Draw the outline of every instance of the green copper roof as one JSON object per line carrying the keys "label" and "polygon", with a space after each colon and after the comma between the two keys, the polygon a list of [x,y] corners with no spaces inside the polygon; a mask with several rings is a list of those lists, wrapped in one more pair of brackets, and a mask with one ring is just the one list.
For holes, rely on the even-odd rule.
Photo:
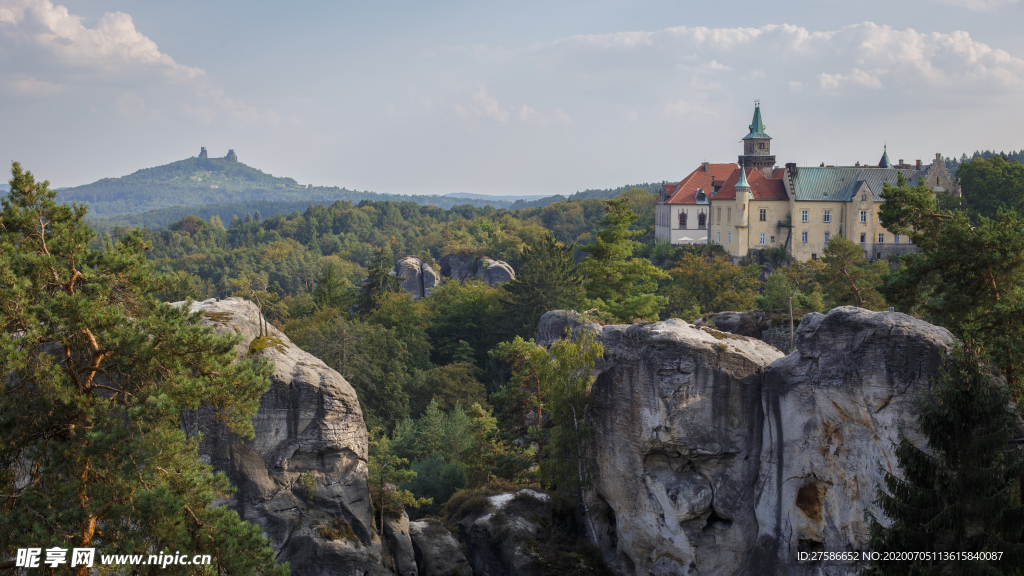
{"label": "green copper roof", "polygon": [[756,105],[752,122],[749,127],[750,131],[743,139],[752,139],[756,138],[761,139],[771,139],[765,132],[765,126],[762,120],[759,105]]}
{"label": "green copper roof", "polygon": [[893,166],[887,154],[887,145],[885,145],[884,148],[883,156],[880,161],[879,166],[881,168],[892,168]]}

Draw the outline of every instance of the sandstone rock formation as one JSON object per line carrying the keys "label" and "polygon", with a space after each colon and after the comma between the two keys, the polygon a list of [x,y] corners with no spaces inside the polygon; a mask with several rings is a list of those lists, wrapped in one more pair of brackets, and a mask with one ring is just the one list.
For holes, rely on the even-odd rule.
{"label": "sandstone rock formation", "polygon": [[[901,427],[914,443],[922,447],[926,441],[917,432],[917,397],[930,387],[929,379],[937,373],[941,359],[955,341],[947,330],[899,313],[876,313],[853,307],[840,307],[826,314],[806,314],[795,335],[798,351],[769,366],[762,389],[764,420],[761,466],[756,486],[758,539],[747,573],[811,574],[813,567],[796,563],[797,551],[863,549],[868,539],[863,511],[870,510],[876,517],[885,518],[873,503],[880,478],[878,462],[892,470],[898,466],[891,445]],[[856,574],[858,566],[833,564],[825,574]]]}
{"label": "sandstone rock formation", "polygon": [[485,257],[474,260],[467,256],[457,256],[453,255],[441,258],[441,275],[458,280],[463,280],[470,278],[483,281],[493,286],[515,279],[515,273],[512,267],[506,262]]}
{"label": "sandstone rock formation", "polygon": [[515,273],[511,266],[502,260],[495,261],[489,258],[484,257],[477,260],[477,269],[475,279],[484,281],[492,287],[515,279]]}
{"label": "sandstone rock formation", "polygon": [[253,421],[257,437],[244,441],[228,433],[206,408],[186,416],[181,424],[188,434],[203,433],[199,451],[202,458],[227,475],[237,490],[225,504],[237,510],[242,517],[259,525],[271,539],[279,561],[291,563],[292,574],[356,576],[392,574],[381,565],[381,543],[372,528],[367,482],[367,432],[356,394],[343,377],[316,358],[293,345],[284,334],[269,326],[269,335],[258,339],[260,316],[255,304],[238,298],[193,303],[192,310],[203,310],[207,323],[217,332],[238,332],[244,336],[238,354],[260,354],[274,364],[271,388],[263,397]]}
{"label": "sandstone rock formation", "polygon": [[473,573],[457,541],[444,526],[432,521],[417,521],[409,523],[409,530],[415,553],[416,563],[420,576],[469,576]]}
{"label": "sandstone rock formation", "polygon": [[889,446],[900,425],[914,439],[917,394],[925,390],[954,339],[948,331],[899,313],[877,313],[846,307],[804,317],[796,335],[798,351],[786,356],[762,341],[676,320],[636,325],[584,325],[577,313],[550,312],[540,319],[537,341],[546,344],[574,330],[593,330],[605,347],[605,358],[597,366],[590,417],[597,429],[592,444],[596,482],[588,499],[598,538],[609,568],[623,575],[717,574],[854,574],[860,567],[840,564],[822,565],[797,564],[796,551],[863,549],[867,541],[863,511],[873,510],[878,461],[894,470],[896,462]]}
{"label": "sandstone rock formation", "polygon": [[384,522],[384,531],[393,554],[397,576],[418,576],[419,572],[417,566],[415,552],[410,534],[410,522],[408,517],[404,512],[400,518],[386,518]]}
{"label": "sandstone rock formation", "polygon": [[396,263],[393,273],[404,280],[400,287],[411,295],[417,300],[429,295],[431,291],[442,284],[441,278],[428,263],[423,262],[420,258],[407,256]]}

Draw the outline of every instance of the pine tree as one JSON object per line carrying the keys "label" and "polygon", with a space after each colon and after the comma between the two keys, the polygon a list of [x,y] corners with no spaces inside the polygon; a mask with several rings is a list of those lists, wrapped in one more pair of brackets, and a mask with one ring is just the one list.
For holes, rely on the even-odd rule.
{"label": "pine tree", "polygon": [[510,338],[516,336],[530,338],[535,333],[539,319],[546,312],[559,309],[574,309],[581,305],[585,296],[582,276],[574,260],[574,247],[562,245],[550,234],[546,234],[536,244],[526,247],[523,253],[523,263],[514,280],[502,285],[504,316]]}
{"label": "pine tree", "polygon": [[903,477],[881,468],[885,488],[879,487],[878,505],[892,523],[883,527],[876,518],[870,517],[871,540],[868,548],[875,552],[898,551],[921,551],[962,554],[987,551],[1001,553],[998,562],[986,559],[954,560],[944,557],[905,562],[877,562],[873,567],[873,574],[1020,574],[1015,570],[1024,565],[1024,509],[1021,505],[1018,478],[1024,471],[1024,460],[1019,449],[1011,449],[1008,445],[1018,422],[1007,387],[994,378],[977,350],[959,347],[944,364],[930,398],[921,401],[920,431],[927,437],[928,451],[916,446],[901,434],[895,452]]}
{"label": "pine tree", "polygon": [[367,314],[373,311],[377,306],[377,301],[380,295],[389,292],[396,292],[401,289],[402,279],[393,273],[394,267],[391,251],[386,247],[381,247],[376,250],[367,270],[367,278],[359,291],[356,303],[356,309],[361,314]]}
{"label": "pine tree", "polygon": [[850,305],[875,310],[883,309],[885,305],[884,297],[875,289],[882,283],[881,276],[889,271],[888,261],[867,262],[863,248],[843,237],[835,237],[829,241],[822,258],[823,267],[817,277],[827,298],[832,306]]}
{"label": "pine tree", "polygon": [[260,223],[262,218],[261,214],[257,209],[253,215],[253,222],[258,223]]}
{"label": "pine tree", "polygon": [[581,249],[589,255],[579,265],[584,275],[588,304],[621,320],[648,319],[657,320],[659,311],[668,303],[667,298],[655,294],[658,288],[658,280],[669,276],[645,258],[631,258],[639,244],[631,239],[643,232],[628,229],[639,217],[630,207],[628,198],[619,198],[608,201],[605,208],[606,216],[600,223],[602,227],[594,242]]}
{"label": "pine tree", "polygon": [[[145,246],[137,230],[112,243],[108,238],[100,251],[88,248],[94,234],[85,221],[86,207],[57,204],[56,193],[13,164],[10,194],[2,201],[0,228],[0,406],[0,557],[12,557],[18,547],[95,548],[98,554],[153,554],[177,550],[212,555],[217,573],[287,573],[287,566],[275,566],[274,555],[260,528],[240,520],[237,512],[211,504],[231,491],[226,477],[198,461],[196,438],[186,438],[179,425],[182,412],[211,404],[230,430],[244,437],[253,437],[251,418],[269,384],[269,366],[249,360],[236,361],[237,336],[219,336],[200,325],[201,315],[168,306],[154,298],[168,280],[155,274],[144,256]],[[81,565],[72,571],[85,576],[89,570]]]}

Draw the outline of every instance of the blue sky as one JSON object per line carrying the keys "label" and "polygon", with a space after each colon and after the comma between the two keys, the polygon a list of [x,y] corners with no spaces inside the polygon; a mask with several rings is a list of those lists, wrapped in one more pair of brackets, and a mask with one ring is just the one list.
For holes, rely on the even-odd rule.
{"label": "blue sky", "polygon": [[1016,32],[1024,10],[1020,0],[785,1],[771,2],[313,2],[287,3],[178,0],[174,2],[0,0],[0,151],[58,186],[77,185],[198,154],[201,145],[217,156],[233,148],[244,163],[307,183],[398,193],[548,194],[683,177],[700,161],[733,162],[758,98],[779,164],[876,162],[886,141],[892,158],[910,161],[984,148],[1023,148],[1024,36]]}

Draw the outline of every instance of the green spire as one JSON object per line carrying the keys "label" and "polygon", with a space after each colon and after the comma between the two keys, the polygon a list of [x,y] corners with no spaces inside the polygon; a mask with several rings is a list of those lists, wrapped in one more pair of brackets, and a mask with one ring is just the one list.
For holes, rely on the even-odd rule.
{"label": "green spire", "polygon": [[765,125],[763,124],[760,111],[759,104],[756,104],[753,118],[752,123],[749,127],[751,134],[764,133],[765,129]]}
{"label": "green spire", "polygon": [[742,188],[749,189],[749,185],[745,175],[745,169],[741,166],[740,170],[741,174],[740,175],[739,180],[736,185],[736,189]]}

